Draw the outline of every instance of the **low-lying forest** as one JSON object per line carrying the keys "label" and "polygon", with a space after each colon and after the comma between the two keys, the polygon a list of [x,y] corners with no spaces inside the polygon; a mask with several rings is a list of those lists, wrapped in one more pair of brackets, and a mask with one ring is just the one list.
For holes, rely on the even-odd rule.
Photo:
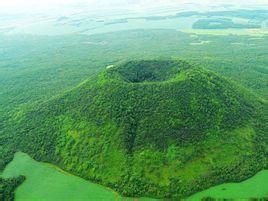
{"label": "low-lying forest", "polygon": [[[265,117],[267,93],[267,67],[267,36],[239,36],[235,35],[223,36],[189,34],[167,30],[136,30],[90,36],[40,37],[32,38],[28,37],[4,36],[0,38],[1,42],[0,77],[1,90],[0,103],[0,171],[9,163],[16,151],[25,151],[36,159],[54,163],[66,170],[85,178],[110,186],[123,194],[132,196],[143,195],[159,197],[182,197],[213,185],[228,181],[240,181],[267,167],[266,156],[267,143]],[[174,79],[167,74],[165,79],[149,72],[137,72],[129,67],[127,72],[116,72],[112,67],[105,70],[107,65],[116,65],[121,60],[150,59],[158,57],[182,58],[198,65],[192,70],[183,69]],[[86,41],[94,41],[94,45],[87,45]],[[203,41],[210,41],[201,45],[193,45]],[[200,64],[214,73],[198,67]],[[3,184],[2,189],[8,185],[11,190],[13,185]]]}

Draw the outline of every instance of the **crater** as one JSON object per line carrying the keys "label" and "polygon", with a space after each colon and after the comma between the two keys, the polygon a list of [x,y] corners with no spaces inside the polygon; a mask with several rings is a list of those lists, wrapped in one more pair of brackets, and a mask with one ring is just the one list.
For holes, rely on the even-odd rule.
{"label": "crater", "polygon": [[109,69],[112,73],[113,75],[114,73],[118,76],[125,81],[131,83],[155,82],[165,81],[175,77],[184,69],[190,65],[186,62],[174,60],[141,60],[139,61],[130,61],[123,64],[119,65],[115,68]]}

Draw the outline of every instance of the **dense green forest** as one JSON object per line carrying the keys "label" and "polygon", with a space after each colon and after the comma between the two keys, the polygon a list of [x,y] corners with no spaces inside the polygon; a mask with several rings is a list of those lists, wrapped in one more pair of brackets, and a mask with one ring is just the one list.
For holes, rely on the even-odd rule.
{"label": "dense green forest", "polygon": [[[24,150],[36,159],[55,163],[64,169],[88,179],[103,183],[127,195],[154,195],[158,197],[165,197],[186,195],[209,186],[226,181],[239,181],[250,176],[267,165],[264,147],[267,147],[266,126],[260,111],[266,112],[267,91],[267,68],[268,40],[266,35],[208,35],[188,34],[171,30],[135,30],[89,36],[84,35],[74,36],[12,36],[0,35],[0,83],[1,87],[0,104],[0,171],[11,161],[16,150]],[[96,74],[109,65],[114,65],[121,60],[148,59],[158,57],[181,58],[214,71],[220,75],[197,67],[183,70],[188,75],[178,74],[177,78],[160,78],[156,75],[142,71],[142,77],[136,74],[131,79],[113,71],[109,74],[103,73],[99,75],[116,76],[120,80],[129,83],[131,87],[123,86],[113,81],[111,85],[105,83],[106,78],[101,79],[106,89],[93,91],[101,99],[96,99],[96,108],[88,106],[88,101],[93,101],[85,87],[91,88],[89,83],[96,81]],[[172,92],[185,101],[194,98],[193,94],[198,94],[192,105],[178,106],[183,112],[179,115],[191,117],[188,122],[173,121],[172,110],[177,107],[176,102],[164,102],[169,107],[159,106],[158,111],[166,110],[172,113],[161,116],[157,113],[151,127],[147,124],[151,117],[147,114],[142,122],[140,107],[149,109],[153,101],[163,97],[174,99],[165,93]],[[106,97],[103,93],[112,91],[111,86],[115,86],[120,97],[134,97],[120,107],[111,101],[103,111],[102,103],[107,104],[108,100],[119,101],[112,97]],[[86,134],[90,131],[97,136],[101,133],[107,133],[108,130],[118,134],[121,140],[119,144],[113,144],[114,140],[105,138],[98,143],[93,135],[90,139]],[[159,130],[163,122],[171,126],[171,130],[162,130],[163,134],[160,138],[143,135],[142,129],[154,133]],[[188,125],[184,133],[192,133],[194,138],[190,140],[189,135],[183,136],[175,130],[177,125]],[[82,112],[92,110],[98,114],[92,124],[85,124],[85,120],[93,119]],[[84,153],[80,150],[88,145],[97,146],[96,152]],[[22,140],[18,134],[24,134],[34,143],[26,143],[23,139],[19,146],[14,139]],[[211,95],[227,99],[225,103],[217,100],[213,102],[204,98]],[[228,92],[216,94],[210,90],[215,81],[218,88]],[[67,104],[71,108],[82,107],[70,114],[62,107]],[[230,116],[222,110],[218,113],[213,112],[221,107],[228,108],[230,103]],[[189,166],[189,170],[175,171],[175,167],[181,167],[186,162]],[[176,136],[180,136],[183,143],[171,146]],[[96,155],[93,163],[83,163],[91,154]],[[113,161],[121,161],[122,167],[111,168]],[[139,98],[144,95],[145,89],[150,91],[152,98]],[[175,172],[179,179],[169,180],[170,172]],[[118,123],[121,129],[128,131],[125,138],[119,135],[122,130],[118,129]],[[127,165],[132,165],[131,174],[123,168]],[[146,143],[146,149],[139,152],[142,142]],[[188,86],[197,87],[197,91],[189,91]],[[196,101],[201,101],[203,107],[198,109]],[[56,138],[50,131],[60,134],[61,138]],[[192,125],[191,118],[201,124]],[[76,87],[80,82],[89,79],[86,83]],[[104,156],[96,154],[105,149]],[[138,138],[133,141],[134,133],[138,133]],[[105,123],[110,116],[115,120]],[[178,92],[182,90],[187,92],[185,96]],[[195,174],[197,168],[201,171],[199,176]],[[183,182],[184,187],[179,189],[178,184]],[[184,174],[191,179],[179,178]],[[118,147],[119,153],[109,145]],[[174,164],[170,169],[166,168],[167,164]],[[208,105],[213,106],[211,111],[206,109]],[[192,75],[198,82],[190,81]],[[165,135],[172,132],[174,138]],[[117,183],[118,179],[123,177],[122,183]],[[155,184],[159,176],[162,182]],[[200,83],[205,83],[205,88],[200,87]],[[201,110],[203,115],[194,115]],[[141,190],[143,184],[148,191]],[[154,88],[162,93],[154,93]],[[56,114],[50,121],[46,119]],[[196,149],[190,148],[193,142]],[[38,150],[37,144],[44,148]],[[109,76],[109,82],[115,78]],[[167,145],[162,139],[168,139]],[[145,169],[139,169],[140,163]],[[179,82],[174,85],[173,79]],[[185,107],[192,108],[188,112]],[[219,135],[223,143],[219,143]],[[175,188],[167,188],[170,184]],[[121,186],[129,186],[123,190]],[[74,87],[70,92],[65,91]],[[134,123],[139,119],[139,124]],[[64,137],[64,132],[69,134]],[[212,139],[207,139],[208,134]],[[152,148],[147,146],[152,143]],[[110,178],[111,173],[115,178]]]}
{"label": "dense green forest", "polygon": [[2,179],[0,176],[0,200],[3,201],[13,201],[15,197],[14,192],[17,186],[18,187],[25,179],[26,178],[22,176],[18,176],[20,177],[9,179]]}
{"label": "dense green forest", "polygon": [[212,72],[180,60],[140,60],[120,63],[114,66],[110,66],[105,70],[74,88],[35,107],[22,110],[7,123],[4,132],[9,133],[16,133],[7,144],[13,146],[12,151],[22,151],[28,153],[38,160],[47,161],[52,161],[59,166],[84,178],[92,180],[108,186],[127,196],[147,196],[161,198],[181,198],[213,185],[228,181],[239,181],[252,175],[266,166],[265,160],[265,147],[263,121],[263,105],[262,101],[242,88]]}

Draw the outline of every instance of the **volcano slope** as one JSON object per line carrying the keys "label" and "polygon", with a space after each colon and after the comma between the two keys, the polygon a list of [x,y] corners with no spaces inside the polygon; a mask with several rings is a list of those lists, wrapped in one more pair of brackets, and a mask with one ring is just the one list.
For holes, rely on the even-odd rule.
{"label": "volcano slope", "polygon": [[239,181],[249,177],[266,166],[265,159],[265,146],[262,111],[262,103],[243,89],[212,72],[180,60],[142,60],[123,63],[110,67],[71,90],[57,96],[33,109],[19,113],[14,120],[16,134],[16,150],[26,152],[38,160],[51,162],[72,173],[110,187],[127,196],[147,196],[161,198],[182,198],[213,185],[229,181]]}

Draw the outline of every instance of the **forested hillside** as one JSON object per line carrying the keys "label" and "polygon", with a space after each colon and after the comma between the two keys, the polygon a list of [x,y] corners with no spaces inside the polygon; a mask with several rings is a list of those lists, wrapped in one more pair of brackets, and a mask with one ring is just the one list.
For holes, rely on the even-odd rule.
{"label": "forested hillside", "polygon": [[178,60],[140,60],[119,63],[111,66],[72,89],[49,100],[32,107],[27,107],[16,113],[6,125],[3,133],[17,133],[5,139],[4,150],[10,150],[3,153],[7,158],[16,151],[24,151],[39,160],[52,162],[66,170],[85,178],[95,181],[110,187],[127,196],[147,196],[161,198],[181,198],[216,184],[228,181],[239,181],[252,175],[266,166],[265,157],[264,122],[263,111],[264,103],[258,98],[242,88],[215,73],[184,61]]}

